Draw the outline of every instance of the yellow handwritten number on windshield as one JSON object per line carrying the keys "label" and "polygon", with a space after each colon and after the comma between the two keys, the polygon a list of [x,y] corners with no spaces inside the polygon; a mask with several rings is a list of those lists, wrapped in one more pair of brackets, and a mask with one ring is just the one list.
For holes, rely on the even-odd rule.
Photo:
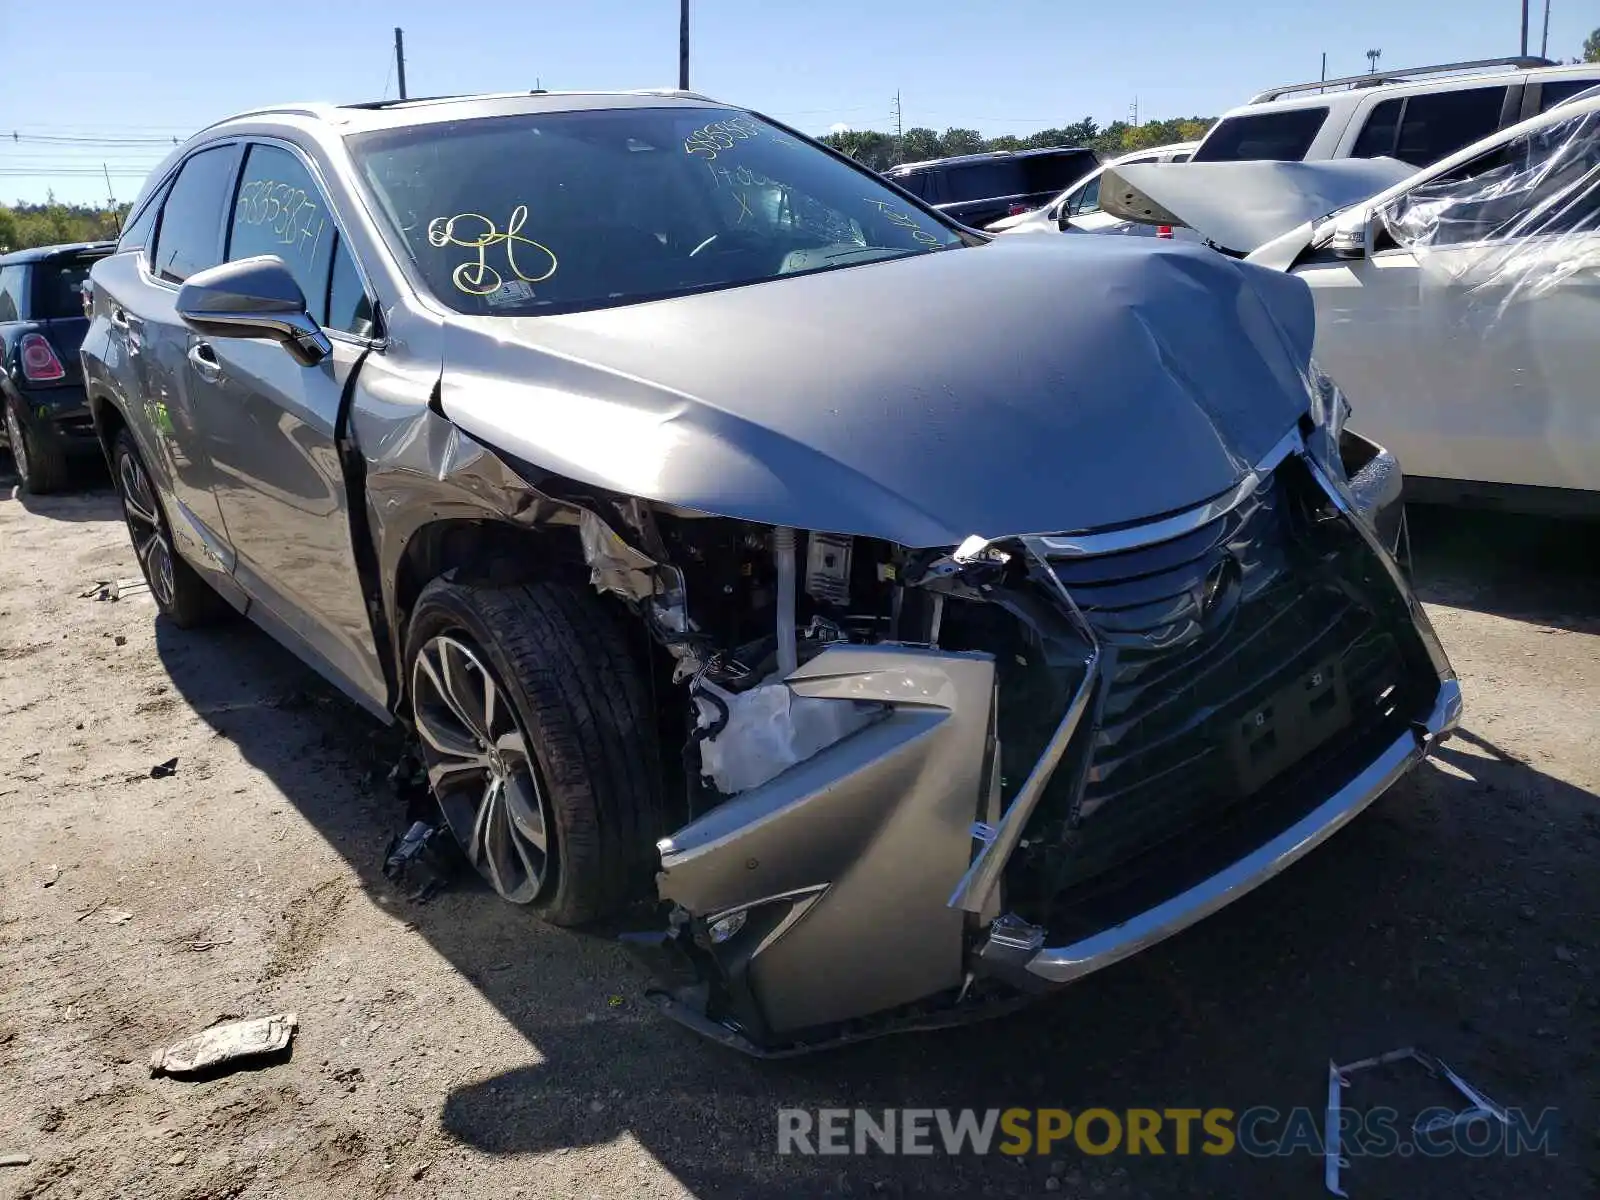
{"label": "yellow handwritten number on windshield", "polygon": [[911,214],[887,202],[866,197],[868,203],[877,208],[886,221],[906,230],[913,239],[925,245],[936,246],[941,244],[940,239],[922,228]]}
{"label": "yellow handwritten number on windshield", "polygon": [[[454,286],[463,293],[475,296],[487,296],[499,290],[504,282],[502,275],[487,263],[487,249],[503,243],[510,268],[517,278],[529,284],[540,283],[552,277],[558,268],[557,256],[546,246],[519,234],[529,218],[526,205],[518,205],[512,212],[505,232],[498,230],[493,220],[484,215],[470,212],[448,217],[438,217],[430,221],[427,233],[429,244],[436,248],[451,246],[477,251],[477,258],[457,265],[451,276]],[[530,248],[548,260],[548,268],[541,273],[529,275],[517,261],[518,246]],[[483,231],[476,237],[462,236],[462,222],[469,233],[473,228],[471,221],[480,223]]]}

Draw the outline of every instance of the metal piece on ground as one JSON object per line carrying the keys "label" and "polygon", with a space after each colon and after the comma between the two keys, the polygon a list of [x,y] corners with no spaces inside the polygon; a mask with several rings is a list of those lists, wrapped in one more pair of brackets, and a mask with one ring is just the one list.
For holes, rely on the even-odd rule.
{"label": "metal piece on ground", "polygon": [[216,1026],[153,1053],[150,1065],[152,1075],[191,1075],[245,1059],[275,1054],[288,1048],[298,1023],[297,1013],[283,1013]]}
{"label": "metal piece on ground", "polygon": [[1472,1103],[1470,1107],[1450,1117],[1438,1116],[1425,1123],[1413,1123],[1413,1132],[1419,1135],[1492,1118],[1508,1125],[1509,1119],[1505,1109],[1458,1075],[1437,1057],[1409,1046],[1340,1066],[1330,1061],[1324,1135],[1324,1182],[1329,1193],[1342,1197],[1348,1196],[1341,1186],[1340,1171],[1351,1164],[1342,1154],[1339,1117],[1342,1106],[1342,1089],[1349,1085],[1348,1075],[1353,1072],[1407,1060],[1418,1062],[1433,1078],[1443,1078]]}
{"label": "metal piece on ground", "polygon": [[165,761],[152,766],[149,772],[149,776],[154,779],[173,777],[177,772],[177,768],[179,760],[176,756]]}
{"label": "metal piece on ground", "polygon": [[385,852],[383,870],[385,877],[406,891],[408,899],[416,903],[425,903],[442,890],[456,874],[460,859],[448,827],[419,820],[413,823],[404,835],[391,841]]}

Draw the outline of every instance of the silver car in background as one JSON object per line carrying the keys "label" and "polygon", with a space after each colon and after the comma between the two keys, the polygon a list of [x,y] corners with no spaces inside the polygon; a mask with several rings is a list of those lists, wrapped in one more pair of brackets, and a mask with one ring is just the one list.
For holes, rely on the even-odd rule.
{"label": "silver car in background", "polygon": [[97,264],[84,375],[136,550],[164,617],[181,626],[240,609],[377,716],[414,728],[443,818],[493,889],[553,923],[580,924],[639,904],[635,948],[659,968],[661,1008],[722,1043],[764,1055],[986,1015],[1135,953],[1242,894],[1324,840],[1427,754],[1458,720],[1460,688],[1387,546],[1396,514],[1387,454],[1343,432],[1344,400],[1311,361],[1312,303],[1299,281],[1188,247],[1110,239],[982,239],[809,139],[758,115],[686,93],[497,96],[250,112],[201,131],[155,172],[115,253]]}

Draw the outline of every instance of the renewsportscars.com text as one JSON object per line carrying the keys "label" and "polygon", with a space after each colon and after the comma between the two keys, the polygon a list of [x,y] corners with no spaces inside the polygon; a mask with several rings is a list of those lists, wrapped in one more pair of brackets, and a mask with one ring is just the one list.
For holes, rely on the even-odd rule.
{"label": "renewsportscars.com text", "polygon": [[[1260,1106],[1237,1111],[1231,1108],[1031,1109],[778,1109],[777,1153],[788,1155],[933,1155],[1045,1155],[1073,1150],[1086,1155],[1245,1155],[1263,1157],[1324,1154],[1324,1113],[1301,1107],[1288,1110]],[[1430,1107],[1409,1120],[1395,1109],[1380,1107],[1365,1110],[1343,1109],[1339,1111],[1339,1146],[1345,1157],[1553,1154],[1557,1109],[1546,1109],[1537,1114],[1508,1109],[1509,1123],[1481,1119],[1450,1124],[1456,1110]]]}

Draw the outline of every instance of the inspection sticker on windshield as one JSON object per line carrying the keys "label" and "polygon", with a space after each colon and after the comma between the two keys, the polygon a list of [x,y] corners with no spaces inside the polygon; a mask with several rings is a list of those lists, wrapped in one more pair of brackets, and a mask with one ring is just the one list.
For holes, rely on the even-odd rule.
{"label": "inspection sticker on windshield", "polygon": [[519,280],[508,280],[498,288],[484,297],[490,306],[498,306],[527,303],[533,299],[534,291],[530,284]]}

